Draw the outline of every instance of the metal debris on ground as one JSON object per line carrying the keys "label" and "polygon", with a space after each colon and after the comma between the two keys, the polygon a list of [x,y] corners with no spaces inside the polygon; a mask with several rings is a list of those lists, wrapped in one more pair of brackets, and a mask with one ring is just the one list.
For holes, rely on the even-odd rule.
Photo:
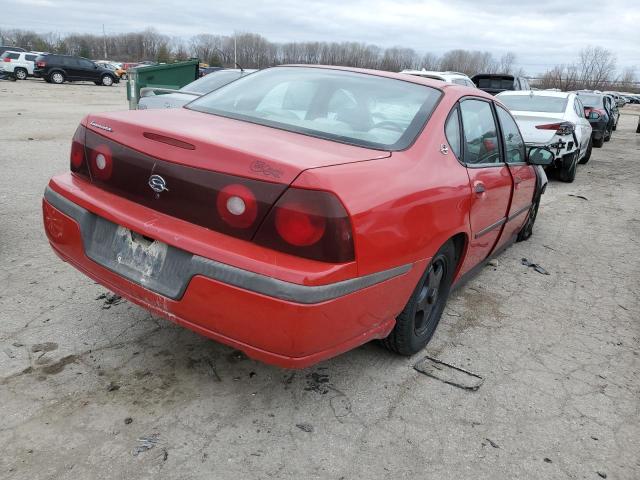
{"label": "metal debris on ground", "polygon": [[546,275],[550,275],[550,273],[543,268],[543,267],[538,264],[530,262],[527,258],[522,258],[521,261],[522,265],[533,268],[535,271],[541,274]]}
{"label": "metal debris on ground", "polygon": [[484,378],[477,374],[456,366],[447,363],[429,356],[426,356],[413,366],[415,370],[427,376],[464,390],[475,391],[483,384]]}
{"label": "metal debris on ground", "polygon": [[314,427],[311,424],[307,423],[300,423],[295,426],[305,432],[310,433],[314,431]]}
{"label": "metal debris on ground", "polygon": [[572,194],[568,194],[568,196],[570,196],[582,199],[588,201],[588,198],[584,196],[580,195]]}
{"label": "metal debris on ground", "polygon": [[137,456],[141,453],[151,449],[155,447],[159,440],[159,434],[155,433],[150,435],[143,437],[138,438],[139,445],[135,446],[132,452],[133,456]]}
{"label": "metal debris on ground", "polygon": [[104,299],[104,302],[101,309],[108,309],[112,306],[117,305],[123,301],[122,297],[116,294],[104,293],[95,298],[96,300],[100,300]]}
{"label": "metal debris on ground", "polygon": [[499,445],[490,439],[489,438],[485,438],[485,439],[491,446],[492,447],[496,449],[499,449],[500,447]]}

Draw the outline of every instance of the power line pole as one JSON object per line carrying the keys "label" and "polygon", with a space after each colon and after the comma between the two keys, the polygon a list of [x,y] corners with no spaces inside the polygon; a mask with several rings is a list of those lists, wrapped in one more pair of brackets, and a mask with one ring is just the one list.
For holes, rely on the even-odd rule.
{"label": "power line pole", "polygon": [[234,68],[237,68],[237,35],[234,31]]}
{"label": "power line pole", "polygon": [[104,24],[102,24],[103,34],[103,45],[104,51],[103,49],[104,56],[104,60],[107,60],[107,48],[106,37],[105,28]]}

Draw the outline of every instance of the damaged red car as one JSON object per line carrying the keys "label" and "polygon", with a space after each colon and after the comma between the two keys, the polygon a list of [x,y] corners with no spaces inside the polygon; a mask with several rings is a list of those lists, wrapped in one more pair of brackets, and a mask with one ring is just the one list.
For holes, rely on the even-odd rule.
{"label": "damaged red car", "polygon": [[299,369],[376,339],[395,352],[409,356],[423,348],[435,332],[450,291],[511,242],[530,237],[546,179],[540,166],[551,162],[554,154],[541,148],[527,150],[514,120],[497,99],[476,89],[401,74],[334,67],[286,66],[264,69],[198,99],[181,109],[120,112],[86,116],[72,139],[69,172],[51,178],[43,199],[44,226],[51,246],[60,257],[97,282],[143,308],[268,363]]}

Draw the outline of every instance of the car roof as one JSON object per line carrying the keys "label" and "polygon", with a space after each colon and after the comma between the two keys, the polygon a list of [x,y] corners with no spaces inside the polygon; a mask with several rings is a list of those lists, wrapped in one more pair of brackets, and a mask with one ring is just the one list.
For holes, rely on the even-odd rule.
{"label": "car roof", "polygon": [[428,76],[449,77],[453,77],[470,78],[466,74],[458,72],[448,71],[429,71],[424,69],[420,70],[411,70],[407,69],[400,72],[400,73],[418,76]]}
{"label": "car roof", "polygon": [[406,82],[425,85],[439,90],[454,93],[458,93],[461,95],[471,95],[490,99],[494,99],[495,97],[474,87],[465,86],[415,75],[408,75],[403,73],[361,68],[325,65],[297,64],[288,64],[268,68],[298,67],[345,71],[388,78]]}
{"label": "car roof", "polygon": [[508,91],[501,92],[497,95],[502,97],[507,96],[544,96],[549,97],[568,98],[573,92],[552,91],[546,90],[506,90]]}

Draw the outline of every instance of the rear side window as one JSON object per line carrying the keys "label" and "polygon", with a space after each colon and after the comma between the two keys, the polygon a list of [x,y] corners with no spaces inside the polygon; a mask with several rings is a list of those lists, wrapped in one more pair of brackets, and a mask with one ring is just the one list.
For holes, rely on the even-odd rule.
{"label": "rear side window", "polygon": [[19,53],[9,52],[5,52],[2,56],[2,58],[6,58],[10,59],[15,60],[19,59],[20,55]]}
{"label": "rear side window", "polygon": [[497,105],[497,114],[501,127],[503,140],[505,148],[505,158],[507,163],[523,163],[526,161],[525,152],[525,144],[523,139],[515,122],[509,113],[508,113],[501,107]]}
{"label": "rear side window", "polygon": [[37,56],[38,55],[25,55],[25,59],[28,61],[35,61],[35,60]]}
{"label": "rear side window", "polygon": [[466,100],[461,103],[460,108],[464,133],[464,160],[466,164],[477,165],[484,165],[501,163],[497,129],[492,111],[491,106],[488,102],[479,100]]}
{"label": "rear side window", "polygon": [[461,137],[459,117],[459,112],[457,106],[451,113],[448,118],[445,127],[445,133],[447,140],[453,151],[453,152],[458,159],[461,159]]}

